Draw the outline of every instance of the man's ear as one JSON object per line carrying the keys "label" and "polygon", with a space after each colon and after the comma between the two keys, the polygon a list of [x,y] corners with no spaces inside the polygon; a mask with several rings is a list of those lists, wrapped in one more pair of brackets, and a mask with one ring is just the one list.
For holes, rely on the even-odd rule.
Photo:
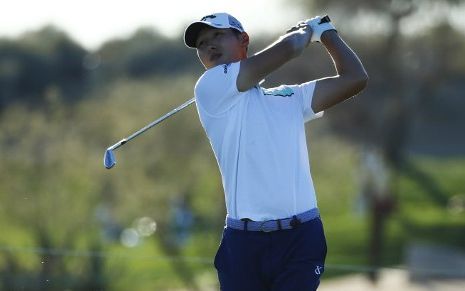
{"label": "man's ear", "polygon": [[241,43],[244,47],[248,47],[249,43],[249,37],[247,33],[246,32],[242,32],[240,36]]}

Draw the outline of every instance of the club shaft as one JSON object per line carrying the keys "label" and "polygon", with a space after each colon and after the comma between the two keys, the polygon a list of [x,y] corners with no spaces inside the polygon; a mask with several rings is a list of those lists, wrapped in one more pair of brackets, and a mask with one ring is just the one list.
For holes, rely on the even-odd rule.
{"label": "club shaft", "polygon": [[127,137],[121,140],[107,149],[111,150],[114,150],[118,148],[136,137],[168,118],[195,102],[195,97],[194,97],[182,104],[176,108],[157,119],[139,130]]}

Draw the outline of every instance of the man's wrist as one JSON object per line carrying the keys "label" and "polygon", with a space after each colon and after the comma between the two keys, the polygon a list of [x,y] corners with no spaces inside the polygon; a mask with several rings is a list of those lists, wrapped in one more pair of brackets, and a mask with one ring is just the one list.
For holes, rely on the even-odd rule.
{"label": "man's wrist", "polygon": [[330,29],[332,30],[327,30],[322,32],[320,39],[320,42],[325,45],[332,40],[338,35],[336,30],[334,29]]}

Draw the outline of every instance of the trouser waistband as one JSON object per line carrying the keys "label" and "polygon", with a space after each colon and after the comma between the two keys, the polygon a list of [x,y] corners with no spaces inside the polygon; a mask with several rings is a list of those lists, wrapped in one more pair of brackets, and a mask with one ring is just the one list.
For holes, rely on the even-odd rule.
{"label": "trouser waistband", "polygon": [[239,220],[228,217],[226,219],[226,226],[237,230],[269,232],[286,229],[291,229],[295,228],[300,224],[311,220],[319,217],[319,212],[318,208],[314,208],[310,210],[293,216],[288,218],[274,220],[262,221],[254,221],[246,219],[242,220]]}

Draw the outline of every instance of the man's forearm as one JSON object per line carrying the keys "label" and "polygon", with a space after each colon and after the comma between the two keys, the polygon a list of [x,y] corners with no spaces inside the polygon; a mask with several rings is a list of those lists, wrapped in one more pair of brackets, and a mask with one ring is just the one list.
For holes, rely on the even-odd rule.
{"label": "man's forearm", "polygon": [[238,77],[237,86],[240,91],[244,91],[252,87],[269,74],[293,58],[301,54],[302,52],[309,43],[311,34],[303,27],[300,29],[288,33],[280,38],[265,49],[253,56],[241,61],[241,65],[240,72]]}
{"label": "man's forearm", "polygon": [[322,35],[321,40],[334,62],[337,73],[340,77],[352,79],[367,79],[367,74],[361,62],[357,56],[353,51],[340,37],[337,32],[333,30],[328,30],[330,31],[325,31]]}
{"label": "man's forearm", "polygon": [[337,72],[336,76],[319,79],[315,88],[311,106],[314,112],[323,111],[355,95],[365,88],[368,80],[368,76],[362,64],[357,56],[343,40],[339,36],[335,30],[326,30],[321,36],[321,41],[326,48],[334,63]]}

